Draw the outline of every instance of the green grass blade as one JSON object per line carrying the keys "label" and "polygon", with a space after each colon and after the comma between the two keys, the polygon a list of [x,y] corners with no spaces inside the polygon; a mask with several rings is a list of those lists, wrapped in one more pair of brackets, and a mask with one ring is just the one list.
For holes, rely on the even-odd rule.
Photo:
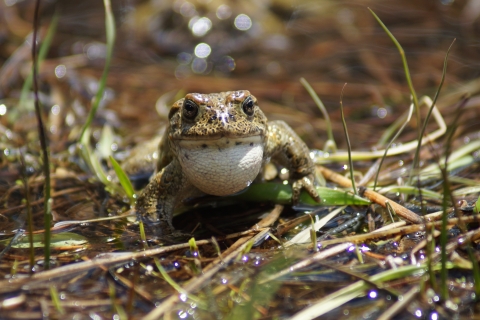
{"label": "green grass blade", "polygon": [[426,197],[437,200],[441,200],[442,199],[442,195],[436,192],[426,189],[420,189],[416,187],[410,186],[403,186],[394,185],[390,186],[384,187],[378,190],[377,192],[381,194],[392,193],[400,193],[404,194],[411,195]]}
{"label": "green grass blade", "polygon": [[180,285],[175,282],[165,270],[158,259],[155,256],[154,260],[155,264],[157,267],[163,279],[174,289],[180,294],[185,296],[194,301],[203,305],[202,300],[200,299],[196,296],[184,290]]}
{"label": "green grass blade", "polygon": [[[402,47],[395,37],[388,29],[378,16],[369,8],[368,9],[374,17],[390,38],[397,48],[401,57],[404,69],[405,75],[415,108],[417,121],[418,133],[418,139],[420,140],[421,136],[420,135],[421,131],[420,127],[421,119],[418,99],[412,82],[405,53]],[[418,167],[419,155],[419,150],[417,149],[412,166],[412,172]],[[414,175],[412,174],[409,176],[411,177]]]}
{"label": "green grass blade", "polygon": [[[258,310],[258,307],[268,308],[269,305],[282,282],[273,281],[266,284],[261,281],[266,278],[267,278],[273,274],[279,269],[285,267],[285,264],[293,262],[290,259],[282,257],[266,265],[255,278],[244,281],[240,288],[239,292],[245,292],[249,299],[245,299],[240,303],[235,303],[235,305],[225,318],[228,320],[245,320],[260,319],[264,318]],[[241,295],[239,298],[243,300]]]}
{"label": "green grass blade", "polygon": [[[440,288],[440,295],[443,301],[447,301],[449,297],[448,273],[447,267],[448,257],[447,247],[448,241],[448,235],[447,226],[449,201],[453,204],[455,200],[452,196],[451,191],[451,187],[448,175],[448,164],[451,151],[453,137],[456,130],[462,107],[464,106],[467,100],[464,99],[457,109],[455,116],[449,128],[445,143],[444,160],[438,164],[442,173],[443,183],[443,197],[442,206],[443,210],[440,240],[441,255]],[[464,232],[466,232],[466,228],[463,224],[459,224],[460,229]],[[460,217],[455,206],[453,206],[456,216]],[[471,246],[468,242],[466,245]],[[474,263],[477,263],[476,259]]]}
{"label": "green grass blade", "polygon": [[326,128],[328,139],[325,145],[325,152],[337,152],[337,147],[334,139],[332,127],[330,118],[326,109],[323,103],[318,96],[314,90],[304,77],[299,79],[301,83],[307,91],[321,112],[325,120],[326,124]]}
{"label": "green grass blade", "polygon": [[409,184],[411,184],[413,177],[413,170],[418,167],[419,156],[422,143],[423,136],[425,132],[427,125],[432,113],[444,82],[448,61],[448,57],[451,49],[456,39],[454,39],[447,51],[444,61],[441,81],[438,87],[433,100],[426,117],[418,138],[418,144],[415,155],[412,167],[412,172],[409,178]]}
{"label": "green grass blade", "polygon": [[346,140],[347,144],[348,157],[350,176],[351,179],[353,192],[354,192],[356,196],[358,194],[358,190],[356,188],[355,179],[353,169],[353,164],[351,150],[351,145],[348,133],[347,125],[345,119],[343,108],[343,93],[346,85],[346,83],[342,89],[340,101],[340,106],[342,123]]}
{"label": "green grass blade", "polygon": [[403,114],[398,118],[383,131],[380,138],[377,143],[378,146],[383,146],[389,141],[396,131],[400,128],[407,118],[408,114],[408,112]]}
{"label": "green grass blade", "polygon": [[477,297],[477,301],[478,301],[478,297],[480,297],[480,269],[475,252],[470,244],[468,244],[467,251],[470,260],[472,263],[473,273],[474,283],[475,293]]}
{"label": "green grass blade", "polygon": [[55,308],[61,315],[65,314],[65,312],[61,304],[58,291],[56,287],[57,286],[51,285],[50,288],[50,294],[52,301],[52,303]]}
{"label": "green grass blade", "polygon": [[35,1],[33,28],[32,49],[32,75],[35,112],[40,143],[43,163],[42,162],[43,168],[42,169],[44,176],[44,226],[45,230],[44,237],[44,267],[47,271],[50,267],[50,254],[51,256],[50,243],[51,232],[50,230],[52,217],[51,204],[51,186],[50,171],[49,152],[46,131],[43,121],[38,91],[39,91],[38,78],[37,69],[38,71],[37,46],[37,35],[39,28],[39,22],[40,18],[39,14],[40,8],[40,0]]}
{"label": "green grass blade", "polygon": [[403,48],[392,33],[389,30],[381,20],[374,12],[374,11],[369,8],[368,9],[374,17],[390,38],[397,48],[401,57],[404,69],[405,76],[407,81],[414,105],[416,109],[417,119],[418,123],[420,123],[420,113],[418,100],[411,78],[405,54]]}
{"label": "green grass blade", "polygon": [[125,310],[121,304],[117,303],[116,294],[116,290],[115,283],[112,281],[108,281],[109,289],[109,296],[111,301],[112,307],[112,312],[116,312],[114,319],[124,320],[128,320],[128,316]]}
{"label": "green grass blade", "polygon": [[115,23],[113,13],[112,13],[110,0],[104,0],[105,13],[106,35],[106,40],[107,50],[105,64],[104,68],[99,84],[98,90],[94,98],[91,109],[89,113],[86,121],[84,126],[83,126],[79,140],[82,140],[85,134],[86,130],[90,127],[104,93],[105,88],[106,84],[106,79],[108,74],[114,47],[115,37]]}
{"label": "green grass blade", "polygon": [[95,153],[94,153],[89,144],[90,129],[87,129],[86,134],[82,138],[78,144],[80,157],[83,159],[86,165],[91,172],[96,175],[97,179],[104,184],[107,191],[113,194],[122,192],[122,188],[121,188],[115,183],[110,180],[104,170],[100,161]]}
{"label": "green grass blade", "polygon": [[[56,11],[50,24],[45,37],[40,46],[38,57],[38,63],[40,64],[45,58],[51,45],[52,40],[57,28],[59,17],[59,15]],[[19,102],[18,104],[19,108],[29,108],[26,102],[28,99],[28,94],[32,86],[33,78],[33,72],[30,72],[22,87]]]}
{"label": "green grass blade", "polygon": [[374,192],[376,189],[379,174],[384,161],[387,155],[388,151],[393,143],[400,135],[403,131],[405,127],[409,122],[411,118],[413,111],[413,104],[411,104],[407,118],[404,122],[400,128],[391,140],[385,149],[385,153],[381,159],[377,172],[375,176],[373,190]]}
{"label": "green grass blade", "polygon": [[30,272],[33,272],[33,268],[35,264],[35,251],[33,245],[33,221],[32,210],[30,200],[30,188],[28,182],[26,167],[23,153],[20,153],[19,162],[20,160],[22,171],[22,178],[25,195],[25,202],[27,214],[27,219],[28,237],[30,246],[29,255],[29,259],[30,269],[29,267]]}
{"label": "green grass blade", "polygon": [[112,166],[120,182],[120,183],[128,197],[129,197],[131,205],[135,204],[135,199],[136,197],[134,189],[128,177],[116,160],[111,156],[109,156]]}
{"label": "green grass blade", "polygon": [[[441,263],[440,280],[440,295],[442,300],[444,301],[448,300],[449,295],[448,290],[448,276],[447,263],[448,259],[447,252],[448,232],[447,228],[448,222],[448,195],[450,191],[450,187],[448,179],[444,179],[443,186],[443,195],[442,208],[443,206],[442,222],[440,232]],[[448,176],[446,169],[442,169],[445,178]]]}
{"label": "green grass blade", "polygon": [[106,185],[110,185],[110,182],[98,159],[89,144],[89,130],[86,130],[87,134],[83,135],[81,140],[79,144],[80,154],[81,157],[85,162],[90,171],[96,175],[100,182]]}

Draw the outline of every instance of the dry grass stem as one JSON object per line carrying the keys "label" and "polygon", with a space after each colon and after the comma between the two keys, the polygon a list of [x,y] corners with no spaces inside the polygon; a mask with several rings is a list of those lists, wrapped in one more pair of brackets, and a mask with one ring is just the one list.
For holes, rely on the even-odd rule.
{"label": "dry grass stem", "polygon": [[[362,195],[364,196],[373,202],[385,207],[387,202],[392,206],[395,211],[397,215],[411,223],[418,224],[423,222],[422,218],[417,214],[382,195],[366,188]],[[343,187],[350,188],[352,187],[351,180],[347,178],[322,166],[317,166],[317,170],[327,179],[338,184]]]}

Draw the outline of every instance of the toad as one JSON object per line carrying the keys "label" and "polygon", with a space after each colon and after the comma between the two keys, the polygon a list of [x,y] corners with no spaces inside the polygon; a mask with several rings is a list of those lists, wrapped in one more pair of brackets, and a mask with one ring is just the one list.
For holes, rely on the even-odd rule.
{"label": "toad", "polygon": [[283,121],[268,121],[258,104],[257,99],[246,90],[225,92],[206,94],[190,93],[173,104],[169,113],[169,125],[159,144],[156,172],[140,195],[136,204],[136,211],[144,221],[157,224],[160,229],[160,235],[169,236],[177,233],[172,224],[172,216],[176,206],[193,195],[205,194],[219,196],[231,195],[241,191],[248,187],[260,173],[262,166],[270,160],[289,169],[293,193],[292,198],[293,204],[298,201],[301,190],[305,189],[316,201],[321,201],[314,185],[314,165],[309,155],[309,149],[293,130]]}

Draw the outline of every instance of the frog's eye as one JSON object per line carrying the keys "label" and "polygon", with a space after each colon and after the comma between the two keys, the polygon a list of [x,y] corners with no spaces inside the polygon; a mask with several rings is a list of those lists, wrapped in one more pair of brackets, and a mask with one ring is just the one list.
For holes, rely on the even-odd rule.
{"label": "frog's eye", "polygon": [[193,101],[191,100],[186,100],[184,101],[183,110],[183,115],[188,119],[193,120],[196,116],[198,113],[199,106]]}
{"label": "frog's eye", "polygon": [[255,104],[252,98],[251,97],[247,97],[244,101],[242,105],[242,108],[245,114],[249,116],[251,116],[254,114]]}

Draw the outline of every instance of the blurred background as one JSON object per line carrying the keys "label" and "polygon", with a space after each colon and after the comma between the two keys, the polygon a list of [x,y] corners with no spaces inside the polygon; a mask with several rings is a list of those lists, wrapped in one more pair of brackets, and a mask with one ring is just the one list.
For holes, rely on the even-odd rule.
{"label": "blurred background", "polygon": [[[186,92],[215,92],[248,88],[259,100],[260,105],[271,119],[283,119],[290,123],[312,148],[322,148],[325,140],[324,122],[319,111],[299,81],[302,76],[311,84],[330,112],[337,138],[342,146],[343,133],[339,119],[339,104],[341,89],[347,83],[343,100],[354,148],[367,148],[375,144],[381,129],[387,126],[408,108],[410,96],[398,50],[366,8],[370,7],[380,17],[404,48],[417,94],[433,96],[441,80],[443,63],[447,50],[453,40],[457,39],[451,50],[445,84],[439,100],[439,105],[447,119],[452,106],[467,92],[472,97],[468,105],[478,105],[480,62],[480,0],[377,1],[301,0],[227,1],[209,0],[142,1],[123,0],[112,2],[117,30],[114,55],[97,124],[110,123],[125,139],[121,144],[130,145],[150,137],[163,126],[167,105]],[[62,149],[73,127],[83,124],[105,63],[105,15],[102,1],[41,1],[40,39],[44,39],[55,15],[59,18],[48,53],[40,68],[41,97],[45,111],[60,115],[50,129],[51,138],[61,144],[55,148]],[[16,111],[22,85],[29,73],[31,56],[30,47],[34,1],[2,0],[0,4],[0,95],[4,115]],[[22,121],[14,128],[20,133],[27,122]],[[0,117],[0,123],[6,124],[6,117]]]}

